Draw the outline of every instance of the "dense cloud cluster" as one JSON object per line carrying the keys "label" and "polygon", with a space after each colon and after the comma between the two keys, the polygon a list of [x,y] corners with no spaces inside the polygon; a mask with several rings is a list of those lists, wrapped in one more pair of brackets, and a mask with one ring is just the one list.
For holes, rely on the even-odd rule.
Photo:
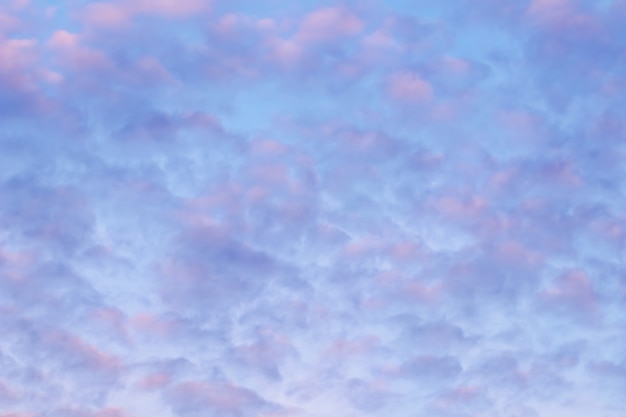
{"label": "dense cloud cluster", "polygon": [[626,0],[479,0],[358,2],[344,1],[107,0],[102,2],[55,2],[44,0],[0,0],[0,417],[302,417],[343,416],[532,417],[571,416],[623,417],[626,382],[626,107]]}

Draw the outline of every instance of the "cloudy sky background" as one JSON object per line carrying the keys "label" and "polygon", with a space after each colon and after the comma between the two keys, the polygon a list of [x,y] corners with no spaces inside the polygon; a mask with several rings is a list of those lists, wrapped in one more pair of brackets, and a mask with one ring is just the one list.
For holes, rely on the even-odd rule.
{"label": "cloudy sky background", "polygon": [[625,417],[626,379],[626,0],[555,0],[338,1],[328,0],[113,0],[108,2],[32,0],[0,0],[0,417],[589,417]]}

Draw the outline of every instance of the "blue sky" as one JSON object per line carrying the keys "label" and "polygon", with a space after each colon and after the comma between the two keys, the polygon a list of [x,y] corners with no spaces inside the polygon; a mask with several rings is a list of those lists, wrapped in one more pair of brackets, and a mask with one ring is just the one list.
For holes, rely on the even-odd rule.
{"label": "blue sky", "polygon": [[3,0],[0,17],[0,417],[366,417],[578,417],[624,417],[623,394],[626,389],[626,178],[625,71],[624,67],[626,2],[569,0],[407,2],[135,0],[94,2]]}

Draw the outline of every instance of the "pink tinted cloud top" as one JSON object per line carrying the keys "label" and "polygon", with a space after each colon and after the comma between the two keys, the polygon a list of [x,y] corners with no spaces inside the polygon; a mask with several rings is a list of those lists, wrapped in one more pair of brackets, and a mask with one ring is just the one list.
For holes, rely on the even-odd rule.
{"label": "pink tinted cloud top", "polygon": [[0,417],[413,417],[625,417],[626,367],[626,91],[626,2],[622,0],[445,1],[299,1],[150,0],[65,2],[0,0]]}

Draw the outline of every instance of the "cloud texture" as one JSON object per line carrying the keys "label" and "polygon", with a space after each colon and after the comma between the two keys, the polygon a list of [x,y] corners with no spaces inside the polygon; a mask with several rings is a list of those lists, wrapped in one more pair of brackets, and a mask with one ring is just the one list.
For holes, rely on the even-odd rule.
{"label": "cloud texture", "polygon": [[92,1],[0,0],[0,417],[319,417],[323,416],[548,417],[623,417],[626,385],[626,71],[626,1],[569,0],[411,2],[160,0]]}

